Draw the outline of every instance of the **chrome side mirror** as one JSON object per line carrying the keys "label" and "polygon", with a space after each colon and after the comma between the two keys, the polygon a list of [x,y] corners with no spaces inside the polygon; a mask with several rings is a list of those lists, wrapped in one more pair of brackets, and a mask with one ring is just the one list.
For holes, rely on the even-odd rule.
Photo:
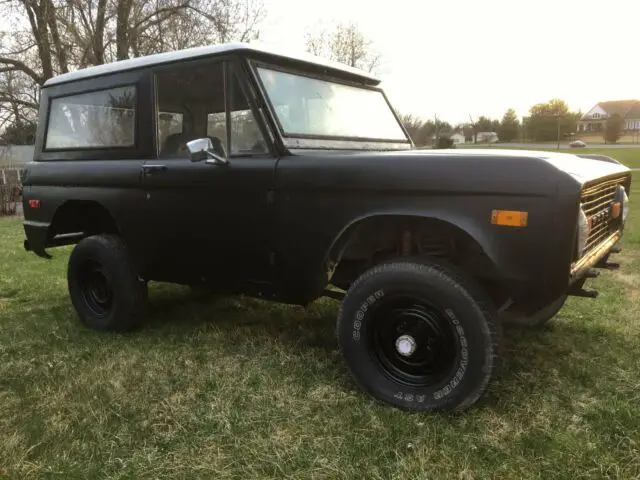
{"label": "chrome side mirror", "polygon": [[199,162],[204,160],[206,164],[220,165],[229,163],[227,159],[216,154],[213,149],[213,145],[211,139],[207,137],[188,141],[186,145],[189,152],[191,162]]}

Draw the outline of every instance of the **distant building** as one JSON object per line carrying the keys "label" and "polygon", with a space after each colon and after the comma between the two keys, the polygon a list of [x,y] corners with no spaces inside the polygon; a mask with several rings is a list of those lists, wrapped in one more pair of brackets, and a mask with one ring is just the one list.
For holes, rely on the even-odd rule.
{"label": "distant building", "polygon": [[495,143],[499,141],[498,133],[494,132],[478,132],[477,135],[477,142],[482,143]]}
{"label": "distant building", "polygon": [[[446,131],[444,132],[440,132],[439,135],[440,138],[448,138],[452,140],[454,145],[463,144],[465,143],[465,137],[463,132],[455,131],[456,132]],[[435,133],[432,137],[432,142],[436,142],[436,136]]]}
{"label": "distant building", "polygon": [[465,138],[464,133],[458,132],[454,132],[450,137],[453,141],[454,145],[460,144],[464,144],[465,142]]}
{"label": "distant building", "polygon": [[636,131],[640,131],[640,100],[621,100],[619,101],[612,101],[600,102],[582,116],[578,122],[578,132],[600,132],[604,130],[604,126],[607,119],[616,114],[623,120],[623,130],[631,132]]}

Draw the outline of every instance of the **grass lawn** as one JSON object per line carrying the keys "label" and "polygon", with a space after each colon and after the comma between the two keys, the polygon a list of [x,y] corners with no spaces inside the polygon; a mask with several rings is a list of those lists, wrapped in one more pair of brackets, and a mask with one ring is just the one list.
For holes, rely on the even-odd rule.
{"label": "grass lawn", "polygon": [[[554,145],[547,148],[525,148],[529,150],[540,150],[576,154],[598,154],[608,156],[617,160],[631,168],[640,168],[640,148],[591,148],[569,149],[563,149],[557,150]],[[526,149],[523,147],[513,147],[506,144],[497,144],[490,147],[483,146],[483,147],[478,146],[478,148],[494,148],[517,149]],[[468,148],[476,148],[472,146]]]}
{"label": "grass lawn", "polygon": [[382,406],[357,391],[337,353],[334,331],[337,302],[328,299],[316,302],[308,310],[237,297],[221,297],[198,302],[182,287],[151,285],[151,321],[140,330],[126,335],[98,333],[80,326],[67,298],[65,271],[69,248],[51,250],[55,258],[48,262],[22,250],[21,220],[0,220],[0,478],[275,478],[460,479],[483,478],[636,478],[640,477],[640,213],[636,208],[624,240],[621,272],[606,272],[588,284],[602,293],[597,300],[571,298],[555,320],[541,330],[506,328],[506,363],[501,376],[482,401],[462,414],[410,414]]}
{"label": "grass lawn", "polygon": [[606,155],[617,160],[631,168],[640,168],[640,148],[608,148],[584,148],[582,149],[572,149],[560,150],[561,152],[578,154],[581,153]]}

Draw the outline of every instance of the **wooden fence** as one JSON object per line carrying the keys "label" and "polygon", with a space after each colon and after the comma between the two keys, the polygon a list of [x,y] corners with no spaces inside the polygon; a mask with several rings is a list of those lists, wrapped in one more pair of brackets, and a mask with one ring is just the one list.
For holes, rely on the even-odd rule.
{"label": "wooden fence", "polygon": [[0,167],[0,216],[18,215],[22,215],[22,187],[23,169],[18,167]]}

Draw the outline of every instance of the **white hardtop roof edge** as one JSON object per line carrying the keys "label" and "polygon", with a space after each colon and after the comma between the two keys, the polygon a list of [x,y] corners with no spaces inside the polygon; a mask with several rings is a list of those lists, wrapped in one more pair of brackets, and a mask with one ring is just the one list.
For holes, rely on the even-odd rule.
{"label": "white hardtop roof edge", "polygon": [[283,50],[278,50],[255,43],[233,42],[235,43],[215,44],[149,55],[88,67],[75,71],[59,75],[46,81],[44,85],[46,87],[63,83],[124,71],[172,62],[180,60],[193,59],[210,55],[240,51],[269,54],[284,59],[309,63],[358,76],[370,83],[379,84],[379,79],[362,70],[340,63],[309,54],[301,53],[287,53]]}

